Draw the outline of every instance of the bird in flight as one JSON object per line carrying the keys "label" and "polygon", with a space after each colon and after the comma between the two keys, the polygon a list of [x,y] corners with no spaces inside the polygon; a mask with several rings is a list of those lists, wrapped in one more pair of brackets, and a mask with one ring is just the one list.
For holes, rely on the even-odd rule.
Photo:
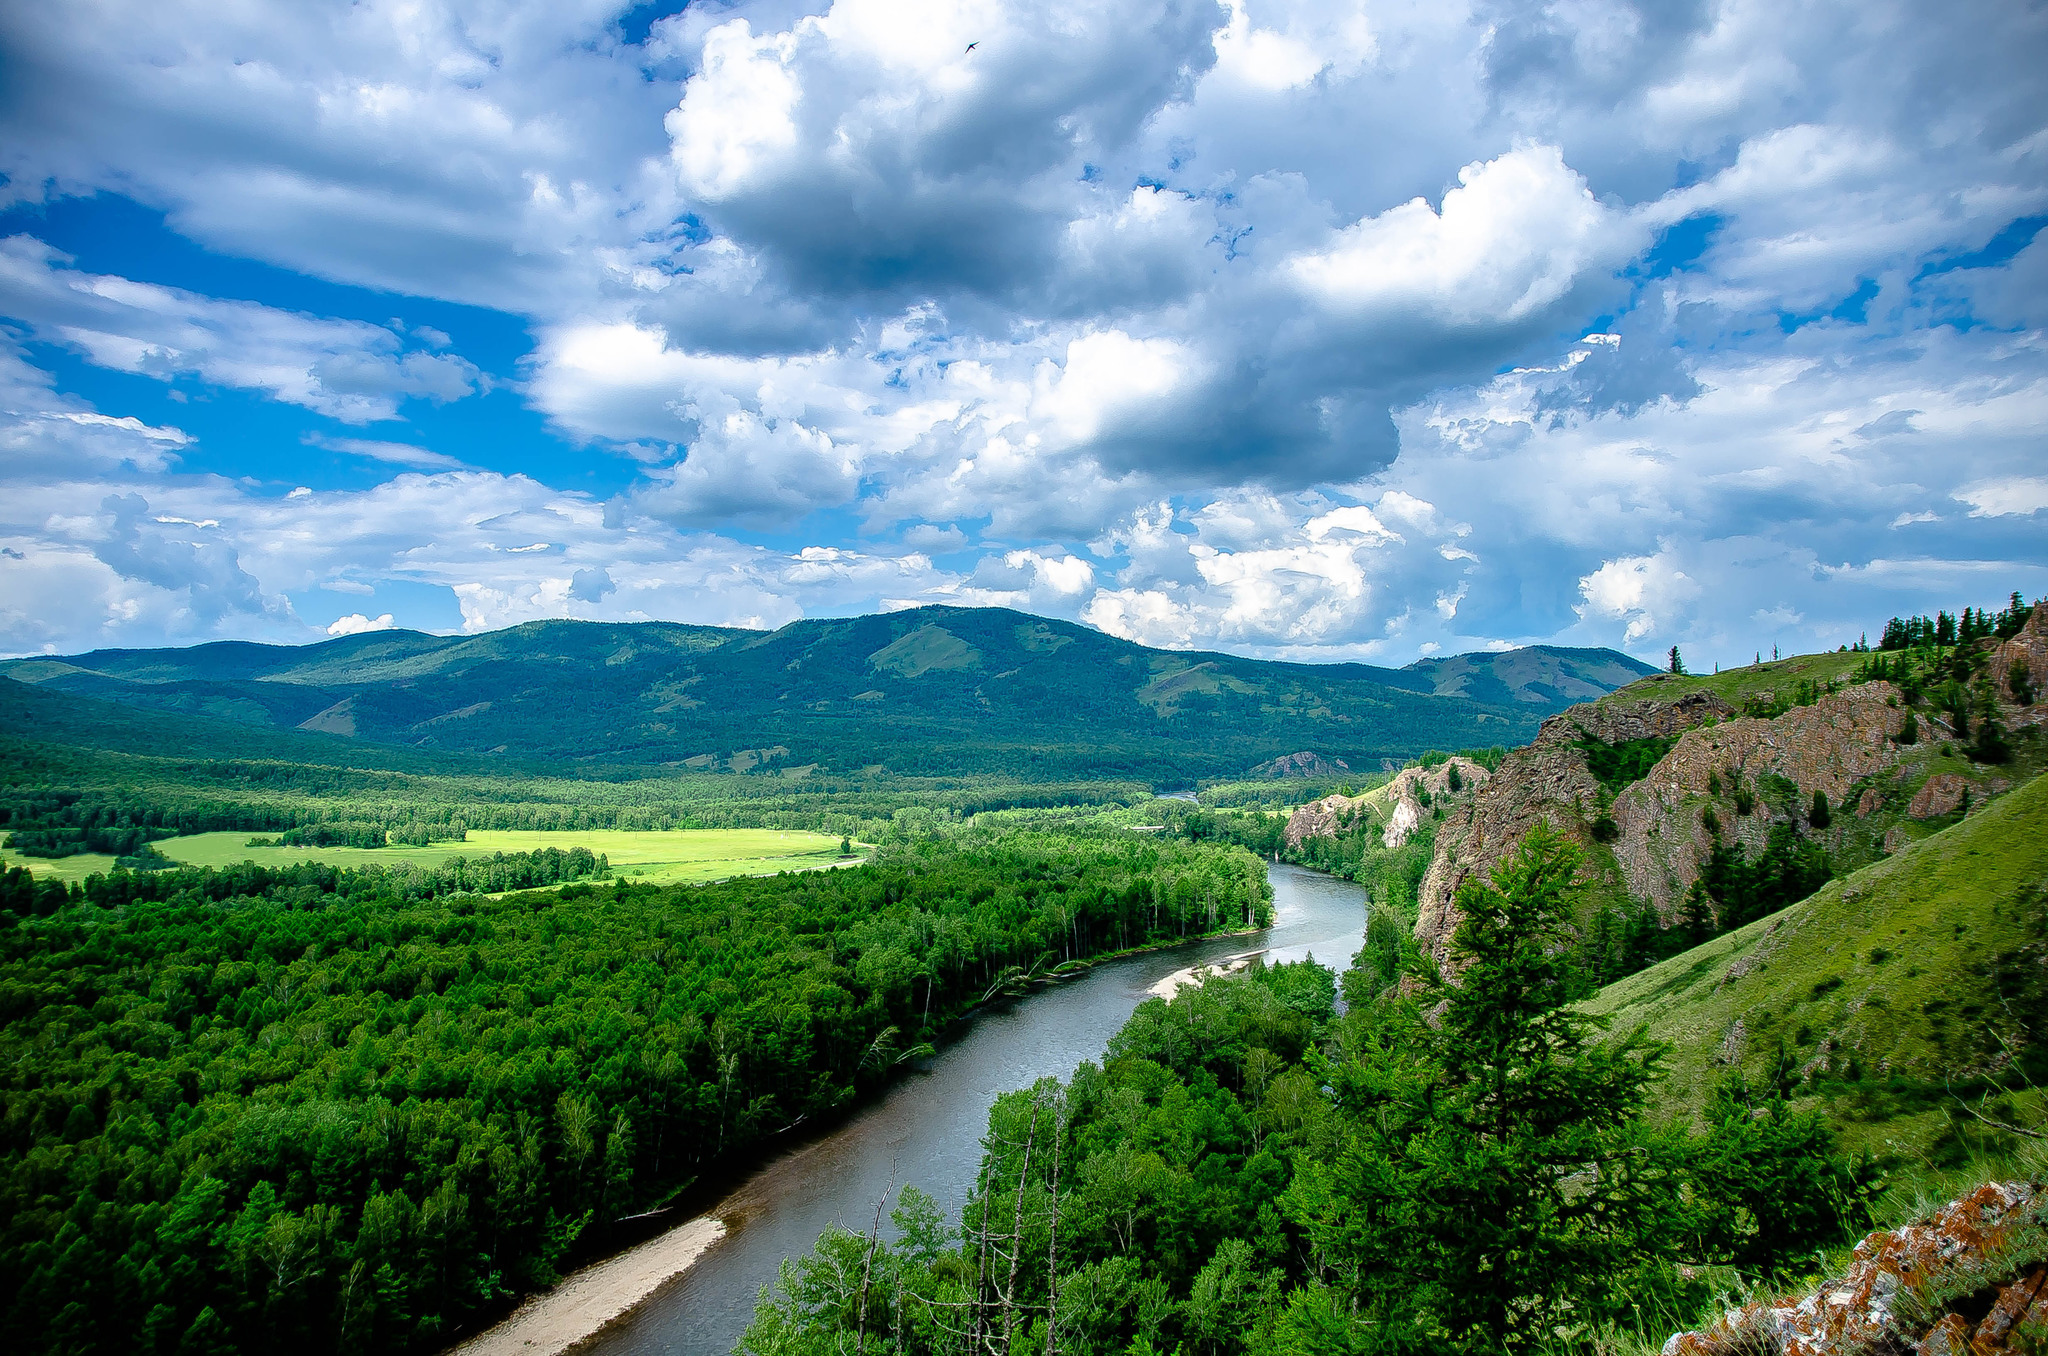
{"label": "bird in flight", "polygon": [[963,54],[970,53],[974,51],[980,45],[979,40],[977,40],[968,44]]}

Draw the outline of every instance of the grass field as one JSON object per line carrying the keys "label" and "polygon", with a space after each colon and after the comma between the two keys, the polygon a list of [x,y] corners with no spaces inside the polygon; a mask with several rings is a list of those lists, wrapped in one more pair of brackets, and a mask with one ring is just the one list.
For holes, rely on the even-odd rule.
{"label": "grass field", "polygon": [[[404,860],[430,866],[456,856],[487,857],[493,854],[582,846],[607,856],[616,875],[644,883],[695,883],[738,876],[833,867],[862,859],[839,856],[839,838],[808,832],[765,829],[710,829],[661,831],[470,831],[466,842],[376,849],[247,846],[253,835],[245,831],[198,834],[158,841],[155,848],[175,861],[196,866],[222,866],[246,861],[275,866],[311,860],[346,866],[393,865]],[[25,865],[40,877],[72,881],[113,868],[111,856],[85,855],[56,859],[23,858],[0,849],[6,865]]]}
{"label": "grass field", "polygon": [[[1767,1082],[1780,1047],[1798,1072],[1811,1075],[1802,1101],[1825,1106],[1853,1148],[1915,1156],[1926,1152],[1964,1112],[1942,1086],[1949,1078],[1964,1084],[2007,1065],[2001,1046],[2022,1050],[2040,1035],[2039,985],[2044,881],[2048,881],[2048,778],[2042,776],[1894,856],[1832,883],[1805,901],[1609,986],[1583,1006],[1611,1020],[1617,1036],[1640,1024],[1673,1047],[1660,1097],[1667,1113],[1686,1119],[1700,1111],[1718,1078],[1737,1066],[1754,1082]],[[2008,1068],[2002,1078],[2016,1094],[2009,1115],[2031,1124],[2040,1117],[2041,1095]]]}
{"label": "grass field", "polygon": [[83,854],[64,858],[50,859],[23,856],[0,845],[0,868],[21,867],[30,869],[38,880],[54,879],[67,883],[81,882],[91,874],[106,874],[113,869],[115,858],[104,854]]}

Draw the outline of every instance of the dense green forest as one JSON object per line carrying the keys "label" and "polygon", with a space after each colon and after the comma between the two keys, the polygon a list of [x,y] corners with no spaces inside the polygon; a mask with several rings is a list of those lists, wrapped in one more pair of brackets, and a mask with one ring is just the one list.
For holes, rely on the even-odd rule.
{"label": "dense green forest", "polygon": [[1110,1043],[1103,1063],[1003,1096],[991,1113],[983,1165],[958,1229],[950,1229],[923,1195],[906,1190],[895,1216],[896,1240],[829,1231],[811,1256],[788,1263],[741,1347],[753,1356],[816,1356],[858,1350],[881,1356],[1052,1349],[1078,1356],[1161,1353],[1434,1353],[1576,1349],[1641,1308],[1699,1302],[1710,1265],[1766,1274],[1864,1222],[1872,1170],[1837,1153],[1825,1122],[1787,1109],[1781,1090],[1725,1083],[1702,1134],[1652,1130],[1643,1118],[1661,1054],[1637,1041],[1598,1042],[1595,1023],[1567,1007],[1576,979],[1563,940],[1575,908],[1577,850],[1538,832],[1492,885],[1470,882],[1462,894],[1458,985],[1351,970],[1343,983],[1350,1010],[1335,1015],[1336,977],[1307,963],[1257,970],[1144,1004]]}
{"label": "dense green forest", "polygon": [[19,870],[7,874],[0,923],[0,1315],[14,1352],[429,1351],[616,1236],[614,1222],[662,1203],[725,1158],[791,1125],[841,1113],[967,1009],[1063,962],[1270,919],[1270,893],[1258,861],[1233,848],[1152,839],[965,833],[885,852],[864,867],[669,889],[583,883],[532,895],[411,894],[406,872],[315,868],[122,872],[55,895]]}

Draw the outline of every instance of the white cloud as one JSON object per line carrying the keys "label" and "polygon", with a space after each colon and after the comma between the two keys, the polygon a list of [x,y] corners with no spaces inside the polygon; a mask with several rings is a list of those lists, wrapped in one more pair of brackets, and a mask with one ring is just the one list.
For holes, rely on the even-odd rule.
{"label": "white cloud", "polygon": [[[2044,589],[2039,431],[2048,415],[2048,242],[2023,233],[2047,208],[2048,91],[2038,14],[1979,0],[1938,25],[1908,2],[1370,6],[1321,0],[850,0],[689,6],[627,45],[613,4],[579,0],[542,11],[373,0],[341,10],[84,3],[0,17],[12,62],[0,153],[11,201],[97,191],[133,194],[190,238],[337,281],[509,310],[536,338],[518,393],[576,446],[548,475],[584,485],[582,456],[620,455],[627,485],[603,501],[500,470],[542,463],[450,436],[314,444],[406,473],[362,492],[237,485],[202,474],[230,462],[196,403],[225,386],[357,424],[477,390],[482,378],[431,329],[336,320],[84,270],[25,236],[1,250],[1,521],[18,646],[153,636],[314,633],[282,601],[310,589],[393,581],[454,591],[473,626],[544,615],[781,621],[805,611],[958,598],[1086,616],[1123,635],[1305,657],[1389,657],[1533,638],[1750,654],[1767,623],[1831,644],[1876,616]],[[54,345],[193,398],[193,418],[63,395],[19,345]]]}
{"label": "white cloud", "polygon": [[2048,507],[2048,477],[2027,477],[2016,476],[1978,482],[1958,489],[1953,497],[1972,506],[1970,516],[1974,518],[2031,515]]}
{"label": "white cloud", "polygon": [[1626,621],[1625,643],[1660,634],[1682,622],[1685,609],[1700,595],[1701,585],[1678,568],[1666,553],[1651,556],[1621,557],[1604,562],[1597,570],[1579,579],[1579,589],[1585,600],[1583,615]]}
{"label": "white cloud", "polygon": [[1348,322],[1384,326],[1432,322],[1445,328],[1512,325],[1560,302],[1588,273],[1604,277],[1641,247],[1642,231],[1603,206],[1555,146],[1531,146],[1458,170],[1459,187],[1444,194],[1440,211],[1419,198],[1343,229],[1326,247],[1290,259],[1287,270],[1307,298]]}
{"label": "white cloud", "polygon": [[385,463],[427,470],[461,469],[464,465],[459,459],[413,445],[386,441],[333,437],[313,433],[302,440],[309,445]]}
{"label": "white cloud", "polygon": [[352,613],[341,616],[327,626],[326,631],[329,636],[339,637],[391,629],[396,625],[392,614],[388,613],[372,618],[360,613]]}
{"label": "white cloud", "polygon": [[219,385],[253,390],[352,424],[394,418],[403,399],[417,397],[443,402],[459,399],[477,389],[478,369],[457,356],[402,350],[402,339],[388,329],[359,322],[323,319],[246,302],[215,300],[177,289],[69,269],[61,255],[31,237],[19,235],[0,240],[0,311],[29,323],[39,338],[77,350],[96,365],[166,380],[191,375]]}

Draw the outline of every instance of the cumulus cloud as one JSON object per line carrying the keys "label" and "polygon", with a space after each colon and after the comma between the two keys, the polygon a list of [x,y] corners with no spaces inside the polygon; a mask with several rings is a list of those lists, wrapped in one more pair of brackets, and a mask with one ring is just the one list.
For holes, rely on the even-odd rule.
{"label": "cumulus cloud", "polygon": [[326,631],[329,636],[338,637],[392,629],[396,626],[393,614],[385,613],[373,618],[360,613],[352,613],[341,616],[327,626]]}
{"label": "cumulus cloud", "polygon": [[[540,457],[446,437],[307,439],[393,475],[367,491],[230,484],[208,423],[64,393],[19,345],[47,344],[194,395],[225,386],[353,424],[477,392],[482,377],[440,337],[86,271],[29,236],[0,245],[6,568],[39,604],[4,615],[9,643],[35,649],[61,635],[290,633],[287,595],[394,581],[448,590],[470,628],[547,615],[777,623],[800,613],[953,599],[1031,607],[1160,644],[1386,659],[1536,639],[1710,651],[1847,640],[1872,616],[2045,589],[2039,431],[2048,415],[2048,179],[2048,30],[2028,7],[1973,0],[1937,24],[1912,0],[1395,7],[1303,0],[942,0],[690,5],[630,43],[611,3],[497,12],[441,2],[273,12],[177,4],[121,12],[17,7],[0,20],[12,59],[0,158],[13,199],[130,192],[195,240],[337,281],[509,310],[534,336],[517,390],[567,445]],[[601,456],[618,458],[603,496],[564,490]]]}

